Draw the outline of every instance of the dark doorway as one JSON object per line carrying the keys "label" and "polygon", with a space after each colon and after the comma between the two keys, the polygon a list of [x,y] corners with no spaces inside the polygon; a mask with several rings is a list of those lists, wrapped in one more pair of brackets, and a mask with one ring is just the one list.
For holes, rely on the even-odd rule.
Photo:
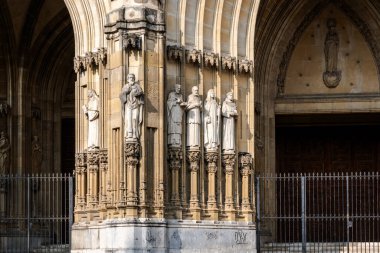
{"label": "dark doorway", "polygon": [[[333,116],[325,116],[283,117],[278,120],[276,130],[276,157],[277,173],[284,175],[296,175],[301,173],[306,176],[306,216],[308,216],[307,231],[307,241],[312,242],[321,241],[328,242],[365,241],[370,239],[376,241],[380,240],[380,235],[376,233],[370,233],[369,229],[379,231],[380,223],[377,218],[375,223],[374,210],[378,210],[377,198],[379,189],[378,184],[378,177],[375,173],[380,172],[380,125],[377,121],[380,115],[335,115]],[[279,180],[277,184],[277,208],[278,216],[290,216],[294,213],[301,213],[300,182],[290,183]],[[285,220],[277,225],[283,229],[294,231],[287,238],[279,229],[277,236],[279,241],[300,241],[301,233],[299,221]],[[350,215],[351,228],[347,227],[347,215]]]}
{"label": "dark doorway", "polygon": [[61,131],[61,172],[64,173],[72,173],[75,167],[75,119],[73,118],[63,118],[62,120]]}

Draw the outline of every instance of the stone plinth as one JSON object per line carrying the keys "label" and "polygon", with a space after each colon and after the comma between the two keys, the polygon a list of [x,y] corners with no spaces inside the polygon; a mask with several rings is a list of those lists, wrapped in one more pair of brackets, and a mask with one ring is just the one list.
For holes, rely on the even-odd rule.
{"label": "stone plinth", "polygon": [[202,221],[204,222],[176,220],[126,219],[108,220],[100,224],[79,224],[73,226],[72,237],[72,253],[81,253],[132,252],[174,252],[178,253],[193,252],[219,252],[223,253],[238,252],[256,252],[256,231],[255,226],[251,223]]}

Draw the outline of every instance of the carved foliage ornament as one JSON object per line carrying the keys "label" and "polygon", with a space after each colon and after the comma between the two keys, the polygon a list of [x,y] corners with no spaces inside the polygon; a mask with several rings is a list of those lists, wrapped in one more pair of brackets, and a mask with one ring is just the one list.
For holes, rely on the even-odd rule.
{"label": "carved foliage ornament", "polygon": [[187,159],[190,164],[190,171],[197,172],[199,168],[198,164],[200,159],[200,151],[198,150],[189,150],[187,154]]}
{"label": "carved foliage ornament", "polygon": [[168,150],[168,154],[169,166],[172,170],[179,170],[181,167],[183,157],[182,152],[183,151],[179,148],[171,148]]}
{"label": "carved foliage ornament", "polygon": [[100,63],[104,65],[106,64],[107,54],[107,49],[103,47],[96,49],[96,51],[85,52],[85,56],[78,56],[74,57],[74,69],[75,73],[85,72],[88,68],[93,69],[98,68],[100,64]]}
{"label": "carved foliage ornament", "polygon": [[75,166],[78,167],[82,167],[86,166],[86,163],[87,157],[86,153],[76,153],[75,156]]}
{"label": "carved foliage ornament", "polygon": [[235,154],[223,154],[222,157],[223,158],[222,160],[224,167],[225,165],[225,170],[226,174],[233,174],[235,161]]}
{"label": "carved foliage ornament", "polygon": [[99,162],[99,153],[96,151],[91,151],[87,153],[87,162],[89,166],[97,166]]}
{"label": "carved foliage ornament", "polygon": [[244,152],[240,152],[239,155],[239,163],[241,170],[241,174],[246,176],[252,173],[251,167],[252,165],[252,155],[248,153]]}
{"label": "carved foliage ornament", "polygon": [[178,46],[174,46],[176,45],[172,46],[167,46],[167,53],[168,59],[176,60],[177,61],[181,61],[183,57],[183,48]]}
{"label": "carved foliage ornament", "polygon": [[107,150],[101,150],[99,153],[99,160],[100,168],[103,170],[107,170],[108,166],[108,154]]}
{"label": "carved foliage ornament", "polygon": [[217,152],[206,152],[205,155],[205,160],[206,160],[208,164],[207,171],[210,173],[216,173],[217,169],[217,165],[218,159],[219,157]]}

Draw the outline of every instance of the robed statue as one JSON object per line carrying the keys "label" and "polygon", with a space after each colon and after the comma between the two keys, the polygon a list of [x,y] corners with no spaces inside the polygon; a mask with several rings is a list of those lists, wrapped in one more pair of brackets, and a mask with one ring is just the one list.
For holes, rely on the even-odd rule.
{"label": "robed statue", "polygon": [[222,150],[225,152],[231,152],[235,151],[235,118],[238,114],[236,105],[233,100],[233,94],[232,92],[228,92],[222,106],[223,124],[223,135]]}
{"label": "robed statue", "polygon": [[217,102],[214,90],[210,89],[207,94],[207,99],[206,97],[204,108],[204,145],[207,150],[216,150],[219,145],[219,135],[220,113],[220,106]]}
{"label": "robed statue", "polygon": [[169,93],[167,101],[168,131],[168,145],[171,147],[181,147],[182,143],[182,123],[184,108],[188,104],[183,101],[183,96],[181,93],[181,87],[180,83],[175,85],[175,90]]}

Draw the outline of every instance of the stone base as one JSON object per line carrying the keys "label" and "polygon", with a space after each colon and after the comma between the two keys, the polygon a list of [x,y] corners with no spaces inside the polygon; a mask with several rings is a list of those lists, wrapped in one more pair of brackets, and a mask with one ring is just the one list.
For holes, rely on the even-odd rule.
{"label": "stone base", "polygon": [[179,220],[127,219],[107,220],[97,224],[77,224],[72,226],[72,253],[103,253],[152,252],[168,252],[172,253],[203,252],[256,252],[256,229],[254,224],[245,222],[237,222],[191,221]]}

